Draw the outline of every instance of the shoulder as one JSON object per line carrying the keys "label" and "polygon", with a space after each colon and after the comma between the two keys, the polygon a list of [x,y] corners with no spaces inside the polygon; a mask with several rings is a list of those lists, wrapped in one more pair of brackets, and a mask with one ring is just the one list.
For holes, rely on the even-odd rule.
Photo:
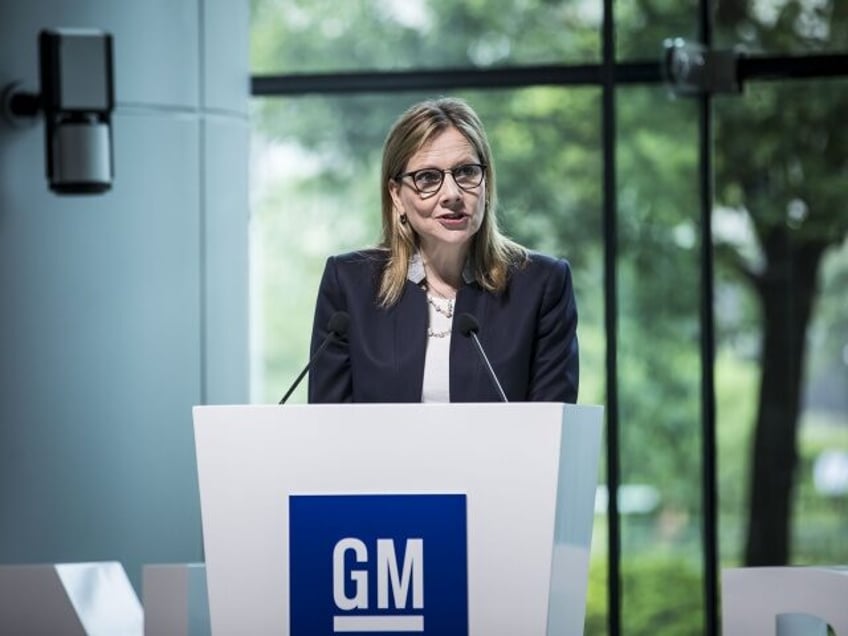
{"label": "shoulder", "polygon": [[567,260],[536,252],[530,251],[526,260],[521,264],[515,266],[511,274],[508,286],[509,294],[516,300],[526,303],[540,301],[544,304],[560,302],[564,298],[571,298],[574,294],[571,269]]}
{"label": "shoulder", "polygon": [[363,276],[373,277],[381,274],[385,267],[389,257],[389,251],[382,249],[375,248],[354,251],[331,256],[327,259],[326,270],[335,272],[336,276],[361,278]]}
{"label": "shoulder", "polygon": [[376,293],[376,289],[388,258],[388,250],[373,248],[332,255],[327,259],[322,284],[357,293],[366,293],[371,296]]}
{"label": "shoulder", "polygon": [[328,263],[332,263],[335,267],[356,269],[357,268],[370,268],[377,267],[382,269],[387,261],[389,256],[388,250],[377,248],[371,248],[333,255],[328,258]]}
{"label": "shoulder", "polygon": [[571,270],[569,262],[563,258],[559,258],[538,252],[533,251],[529,251],[525,261],[514,266],[513,276],[518,279],[524,278],[539,279],[549,279],[565,281],[571,279]]}

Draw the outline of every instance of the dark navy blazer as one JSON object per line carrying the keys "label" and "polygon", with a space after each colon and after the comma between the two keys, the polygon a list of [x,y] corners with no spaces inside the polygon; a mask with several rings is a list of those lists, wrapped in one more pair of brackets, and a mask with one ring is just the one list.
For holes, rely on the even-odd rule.
{"label": "dark navy blazer", "polygon": [[[398,302],[389,308],[379,308],[376,298],[387,252],[373,249],[328,258],[320,285],[315,312],[311,348],[314,354],[327,334],[327,324],[334,311],[345,310],[351,318],[346,339],[333,341],[315,361],[309,376],[309,403],[366,402],[421,402],[428,321],[428,312],[425,291],[409,280]],[[457,292],[454,314],[471,313],[480,324],[479,338],[509,401],[539,401],[576,402],[579,376],[576,308],[570,269],[568,262],[531,252],[528,264],[512,271],[507,289],[501,294],[492,294],[475,283],[465,283]],[[470,338],[453,332],[450,347],[450,398],[452,402],[486,402],[500,399]]]}

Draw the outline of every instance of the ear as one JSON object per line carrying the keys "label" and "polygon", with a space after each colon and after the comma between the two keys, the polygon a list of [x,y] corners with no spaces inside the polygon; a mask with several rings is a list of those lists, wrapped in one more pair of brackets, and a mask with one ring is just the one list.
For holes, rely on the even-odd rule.
{"label": "ear", "polygon": [[389,179],[387,184],[388,190],[393,202],[395,210],[403,212],[404,208],[400,192],[401,188],[401,184],[394,179]]}

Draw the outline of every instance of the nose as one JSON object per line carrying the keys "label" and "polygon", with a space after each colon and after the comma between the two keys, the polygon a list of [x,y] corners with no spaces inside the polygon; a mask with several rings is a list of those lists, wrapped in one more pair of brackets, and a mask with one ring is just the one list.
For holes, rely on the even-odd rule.
{"label": "nose", "polygon": [[453,173],[449,171],[445,171],[445,173],[439,193],[440,198],[444,201],[453,201],[460,198],[462,190],[457,184],[453,176]]}

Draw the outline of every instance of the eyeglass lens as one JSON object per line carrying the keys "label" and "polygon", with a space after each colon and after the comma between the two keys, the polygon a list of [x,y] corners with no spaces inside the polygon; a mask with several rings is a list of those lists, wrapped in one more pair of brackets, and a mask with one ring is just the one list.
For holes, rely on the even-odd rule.
{"label": "eyeglass lens", "polygon": [[479,185],[482,181],[484,170],[480,164],[467,164],[448,170],[442,170],[431,168],[416,171],[411,174],[414,183],[417,189],[423,193],[430,193],[439,189],[442,185],[445,173],[450,173],[455,182],[459,187],[464,189],[473,188]]}

